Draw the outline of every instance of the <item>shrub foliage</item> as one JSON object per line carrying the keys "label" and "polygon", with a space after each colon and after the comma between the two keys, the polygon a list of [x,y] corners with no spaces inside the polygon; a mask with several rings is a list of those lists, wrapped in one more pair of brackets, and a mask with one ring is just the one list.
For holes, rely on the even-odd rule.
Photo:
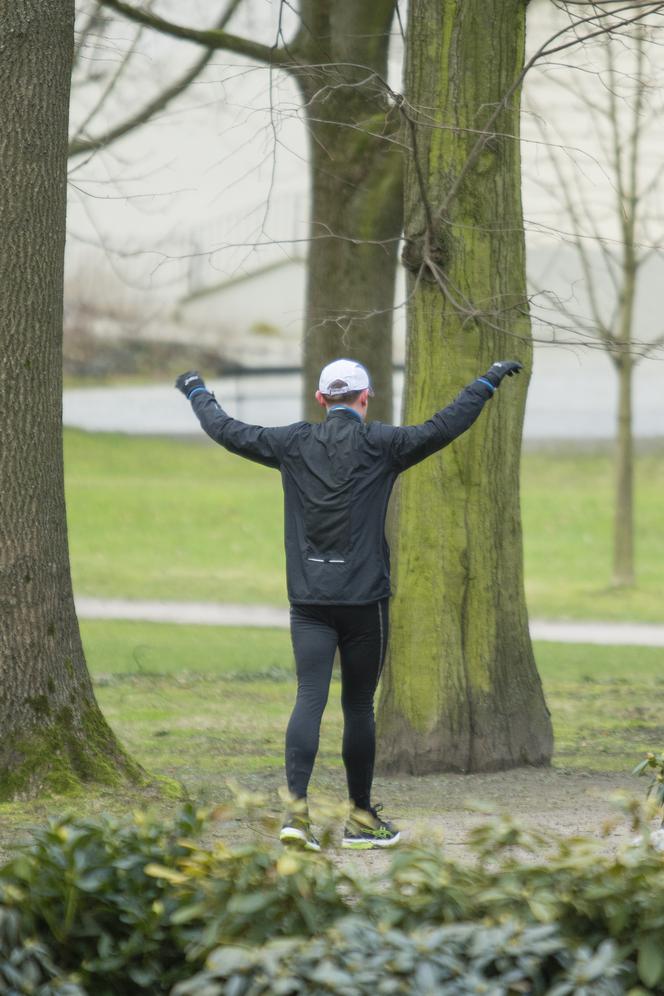
{"label": "shrub foliage", "polygon": [[168,827],[140,815],[132,821],[60,819],[34,832],[33,844],[0,871],[0,993],[72,996],[128,996],[138,993],[202,996],[316,993],[363,994],[484,993],[496,996],[521,993],[587,996],[664,992],[664,856],[650,846],[646,829],[639,844],[608,853],[604,841],[531,834],[506,818],[489,818],[470,838],[470,860],[454,861],[441,846],[415,844],[396,850],[388,871],[376,877],[342,871],[327,856],[285,850],[260,842],[234,849],[219,841],[208,847],[199,843],[206,829],[201,815],[189,806]]}
{"label": "shrub foliage", "polygon": [[441,994],[459,996],[482,993],[494,995],[513,993],[550,994],[586,993],[595,996],[619,996],[624,990],[618,978],[624,974],[611,941],[604,942],[596,954],[584,948],[572,952],[555,926],[526,926],[510,921],[497,926],[465,924],[421,928],[410,934],[396,928],[381,930],[362,917],[353,916],[341,920],[320,938],[277,940],[257,948],[229,946],[216,949],[208,959],[206,970],[175,987],[173,996],[288,996],[292,994],[337,993],[346,996],[373,996],[379,994]]}

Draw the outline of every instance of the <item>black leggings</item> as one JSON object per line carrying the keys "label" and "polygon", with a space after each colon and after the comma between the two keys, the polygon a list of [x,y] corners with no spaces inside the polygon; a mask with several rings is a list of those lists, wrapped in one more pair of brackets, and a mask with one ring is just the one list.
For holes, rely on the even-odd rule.
{"label": "black leggings", "polygon": [[388,599],[366,605],[291,605],[291,632],[298,682],[296,702],[287,728],[285,757],[288,788],[293,798],[305,799],[319,743],[320,724],[327,701],[336,647],[340,650],[342,688],[341,701],[344,717],[342,756],[346,771],[349,797],[359,808],[369,808],[375,756],[375,726],[373,700],[383,664],[388,632]]}

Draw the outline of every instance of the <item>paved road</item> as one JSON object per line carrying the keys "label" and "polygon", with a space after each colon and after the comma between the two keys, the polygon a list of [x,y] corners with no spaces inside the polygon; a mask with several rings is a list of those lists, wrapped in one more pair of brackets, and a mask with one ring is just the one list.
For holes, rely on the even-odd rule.
{"label": "paved road", "polygon": [[[270,628],[287,628],[289,620],[288,609],[272,606],[177,602],[113,600],[80,597],[75,600],[79,618],[94,619],[139,620],[159,623],[164,622],[201,625]],[[530,627],[532,639],[543,641],[616,645],[635,645],[664,647],[664,625],[636,623],[590,622],[574,622],[531,620]]]}

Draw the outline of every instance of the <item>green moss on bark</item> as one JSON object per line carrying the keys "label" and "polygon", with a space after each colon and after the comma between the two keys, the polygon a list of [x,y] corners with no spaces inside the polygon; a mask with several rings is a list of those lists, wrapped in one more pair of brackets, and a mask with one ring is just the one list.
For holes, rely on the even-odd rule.
{"label": "green moss on bark", "polygon": [[[408,348],[404,422],[417,423],[427,419],[498,358],[512,356],[523,363],[525,374],[499,391],[473,428],[446,451],[410,470],[400,482],[393,544],[396,590],[392,613],[390,649],[379,710],[379,770],[385,772],[488,771],[520,764],[548,764],[552,746],[551,726],[530,644],[523,585],[519,492],[519,452],[532,345],[527,310],[520,183],[518,94],[505,101],[497,121],[490,117],[514,84],[523,65],[524,9],[520,0],[423,0],[409,9],[406,80],[408,107],[427,109],[426,123],[416,119],[419,172],[410,161],[406,169],[405,263],[408,269]],[[421,278],[418,251],[438,242],[440,227],[446,233],[435,282]],[[480,149],[476,142],[490,120],[489,141]],[[429,209],[424,211],[423,186]]]}
{"label": "green moss on bark", "polygon": [[78,794],[91,784],[111,787],[126,784],[146,784],[149,780],[146,772],[123,751],[95,703],[91,703],[85,707],[77,722],[73,722],[73,711],[65,706],[48,724],[35,727],[13,742],[4,754],[0,768],[0,801],[25,800],[40,795],[65,795]]}

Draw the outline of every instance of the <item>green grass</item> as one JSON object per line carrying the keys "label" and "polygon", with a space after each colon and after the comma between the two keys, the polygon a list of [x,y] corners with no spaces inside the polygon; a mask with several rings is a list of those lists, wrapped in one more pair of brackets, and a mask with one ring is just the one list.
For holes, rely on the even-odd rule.
{"label": "green grass", "polygon": [[65,460],[72,568],[76,592],[99,596],[188,600],[279,603],[285,600],[280,476],[276,473],[232,456],[202,437],[198,442],[67,432],[65,436]]}
{"label": "green grass", "polygon": [[270,677],[286,668],[292,673],[292,653],[289,633],[285,630],[229,628],[98,620],[82,620],[80,624],[90,670],[96,677],[128,675],[151,677],[166,675],[170,677],[189,674],[236,677],[241,681],[244,674],[255,677],[259,673]]}
{"label": "green grass", "polygon": [[612,550],[613,476],[609,455],[558,455],[528,454],[523,459],[522,492],[526,589],[531,615],[552,618],[633,620],[664,622],[664,454],[640,456],[636,464],[636,529],[635,538],[637,585],[631,589],[610,588]]}
{"label": "green grass", "polygon": [[[153,439],[68,431],[65,435],[66,478],[73,576],[77,593],[95,596],[286,604],[280,474],[228,454],[202,437],[195,441]],[[593,618],[662,621],[664,597],[664,454],[644,456],[637,460],[636,505],[638,586],[631,590],[611,590],[612,467],[608,455],[527,454],[523,460],[522,492],[527,596],[531,615],[549,618]]]}
{"label": "green grass", "polygon": [[[195,795],[218,791],[225,777],[282,772],[283,737],[295,694],[294,668],[288,632],[276,630],[248,631],[209,627],[87,621],[82,624],[84,642],[102,710],[135,757],[151,770],[182,780]],[[556,766],[628,772],[645,751],[664,745],[664,719],[660,705],[664,686],[664,649],[540,643],[536,645],[537,661],[553,717],[556,745]],[[324,719],[317,777],[323,781],[342,769],[339,756],[342,722],[339,700],[339,685],[335,682]]]}
{"label": "green grass", "polygon": [[[266,791],[276,802],[276,789],[283,784],[283,740],[295,693],[294,669],[288,632],[279,630],[246,630],[132,622],[83,621],[81,629],[97,697],[105,716],[132,756],[152,773],[176,779],[199,803],[214,803],[228,797],[228,779],[238,779],[244,789]],[[536,656],[553,720],[556,742],[554,766],[568,770],[628,773],[647,750],[664,748],[664,722],[661,705],[664,682],[664,653],[663,649],[537,643]],[[103,811],[120,813],[148,807],[166,816],[175,803],[148,789],[122,791],[94,791],[78,799],[58,800],[43,798],[30,803],[0,804],[0,863],[16,841],[24,839],[29,826],[43,822],[54,808],[89,815]],[[312,794],[339,798],[344,779],[340,756],[342,724],[339,681],[334,680],[322,727],[320,749],[312,783]],[[439,799],[426,794],[430,790],[410,778],[407,793],[420,816],[439,807]],[[634,779],[634,794],[641,795],[644,786]],[[406,792],[403,780],[392,791]]]}
{"label": "green grass", "polygon": [[664,648],[537,643],[535,647],[536,657],[554,727],[555,745],[554,765],[561,767],[628,772],[646,751],[664,747],[664,717],[661,706],[664,689]]}

